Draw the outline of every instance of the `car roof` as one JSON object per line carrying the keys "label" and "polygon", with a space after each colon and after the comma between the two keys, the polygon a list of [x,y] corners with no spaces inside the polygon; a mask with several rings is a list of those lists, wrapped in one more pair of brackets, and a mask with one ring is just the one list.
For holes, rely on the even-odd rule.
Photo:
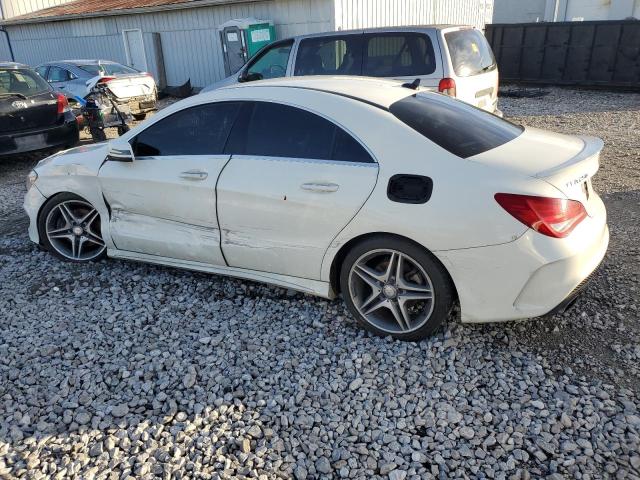
{"label": "car roof", "polygon": [[0,68],[11,69],[28,69],[32,68],[27,65],[15,62],[6,62],[0,61]]}
{"label": "car roof", "polygon": [[52,61],[41,64],[42,65],[70,64],[75,66],[82,65],[86,65],[109,64],[117,64],[117,62],[112,61],[108,60],[90,59],[73,59],[71,60],[64,60]]}
{"label": "car roof", "polygon": [[[352,76],[305,76],[303,77],[286,77],[235,84],[224,87],[218,90],[248,89],[272,87],[306,89],[328,93],[350,98],[382,108],[388,108],[394,103],[406,97],[416,93],[416,90],[406,87],[404,83],[396,80],[381,79]],[[217,89],[201,95],[215,95]]]}
{"label": "car roof", "polygon": [[422,32],[426,30],[442,30],[475,28],[470,25],[446,24],[431,24],[429,25],[399,26],[389,27],[382,27],[358,29],[342,30],[327,32],[323,32],[294,36],[282,40],[300,39],[323,37],[355,34],[408,32]]}

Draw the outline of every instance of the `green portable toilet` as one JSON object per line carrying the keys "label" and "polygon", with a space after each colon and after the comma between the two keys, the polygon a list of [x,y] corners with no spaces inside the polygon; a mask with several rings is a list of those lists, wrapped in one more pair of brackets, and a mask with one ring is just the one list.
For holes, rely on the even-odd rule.
{"label": "green portable toilet", "polygon": [[226,74],[227,76],[237,72],[246,62],[250,58],[263,47],[275,40],[275,30],[273,20],[261,20],[254,18],[244,18],[231,20],[220,25],[218,28],[220,35]]}

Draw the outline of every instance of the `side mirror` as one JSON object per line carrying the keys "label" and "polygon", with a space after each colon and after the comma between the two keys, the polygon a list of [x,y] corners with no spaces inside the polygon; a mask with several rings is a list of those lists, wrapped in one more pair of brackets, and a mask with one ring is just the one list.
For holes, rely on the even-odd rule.
{"label": "side mirror", "polygon": [[131,146],[128,142],[121,139],[116,139],[109,142],[109,150],[105,161],[133,162],[135,157]]}

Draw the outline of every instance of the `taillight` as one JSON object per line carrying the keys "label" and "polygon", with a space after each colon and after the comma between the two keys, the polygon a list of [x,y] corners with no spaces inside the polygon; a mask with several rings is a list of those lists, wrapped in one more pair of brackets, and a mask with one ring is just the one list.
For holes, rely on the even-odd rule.
{"label": "taillight", "polygon": [[454,97],[456,97],[456,84],[454,79],[450,78],[442,78],[439,83],[438,87],[438,91],[447,95]]}
{"label": "taillight", "polygon": [[104,84],[102,83],[107,83],[110,81],[115,79],[117,77],[110,76],[106,76],[100,78],[97,83]]}
{"label": "taillight", "polygon": [[502,193],[497,193],[494,198],[505,210],[522,223],[542,234],[556,238],[563,238],[568,236],[571,232],[587,215],[585,208],[579,201],[564,199]]}
{"label": "taillight", "polygon": [[63,94],[58,93],[57,96],[57,111],[58,115],[60,115],[70,110],[70,109],[67,97]]}

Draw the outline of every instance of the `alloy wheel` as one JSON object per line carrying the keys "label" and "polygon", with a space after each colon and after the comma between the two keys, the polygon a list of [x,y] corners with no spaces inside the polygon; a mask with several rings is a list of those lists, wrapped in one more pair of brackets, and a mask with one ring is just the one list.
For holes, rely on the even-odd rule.
{"label": "alloy wheel", "polygon": [[431,280],[423,267],[415,260],[407,254],[392,249],[378,249],[366,253],[357,259],[352,266],[349,273],[349,287],[351,298],[358,311],[367,322],[379,329],[391,334],[411,333],[421,327],[430,319],[434,306],[434,292]]}
{"label": "alloy wheel", "polygon": [[100,217],[96,209],[89,203],[79,200],[67,200],[56,205],[47,216],[45,224],[46,234],[50,244],[59,254],[68,259],[76,261],[87,261],[98,257],[104,250],[106,246],[101,236]]}

